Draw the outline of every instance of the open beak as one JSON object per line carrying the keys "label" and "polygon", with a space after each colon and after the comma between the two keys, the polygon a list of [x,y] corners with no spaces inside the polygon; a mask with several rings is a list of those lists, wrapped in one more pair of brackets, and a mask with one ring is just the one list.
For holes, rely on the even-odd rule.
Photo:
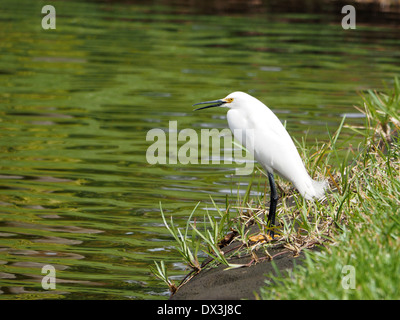
{"label": "open beak", "polygon": [[218,107],[226,103],[226,101],[222,99],[219,100],[209,101],[197,103],[192,106],[194,106],[204,104],[212,104],[207,106],[206,106],[198,108],[193,111],[195,111],[208,108],[214,107]]}

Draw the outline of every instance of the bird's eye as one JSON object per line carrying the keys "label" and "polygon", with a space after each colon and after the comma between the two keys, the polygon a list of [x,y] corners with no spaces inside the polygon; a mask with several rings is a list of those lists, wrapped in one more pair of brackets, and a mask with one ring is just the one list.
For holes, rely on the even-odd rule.
{"label": "bird's eye", "polygon": [[235,99],[232,98],[227,98],[227,102],[230,103]]}

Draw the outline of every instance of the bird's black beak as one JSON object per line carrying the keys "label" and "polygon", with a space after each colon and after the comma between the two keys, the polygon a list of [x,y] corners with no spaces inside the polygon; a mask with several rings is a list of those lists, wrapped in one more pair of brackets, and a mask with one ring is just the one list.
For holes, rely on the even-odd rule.
{"label": "bird's black beak", "polygon": [[198,108],[193,111],[195,111],[208,108],[214,107],[218,107],[226,103],[226,101],[221,99],[221,100],[208,101],[204,102],[197,103],[192,106],[194,106],[202,104],[212,104],[210,105]]}

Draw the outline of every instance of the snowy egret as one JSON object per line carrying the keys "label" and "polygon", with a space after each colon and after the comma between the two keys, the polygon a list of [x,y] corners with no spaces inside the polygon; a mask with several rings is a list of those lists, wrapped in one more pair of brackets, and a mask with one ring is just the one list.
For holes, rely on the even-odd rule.
{"label": "snowy egret", "polygon": [[[289,134],[276,115],[265,105],[260,101],[250,95],[243,92],[234,92],[222,99],[197,103],[194,105],[209,104],[194,110],[199,110],[214,107],[225,107],[229,108],[227,115],[228,125],[237,140],[245,147],[249,150],[253,150],[255,158],[267,172],[271,191],[270,194],[271,200],[267,223],[271,228],[270,234],[273,239],[274,233],[276,207],[278,199],[274,178],[274,172],[293,183],[293,184],[304,198],[308,200],[317,199],[323,197],[327,185],[327,181],[315,181],[308,174],[300,156]],[[243,134],[234,134],[239,131]]]}

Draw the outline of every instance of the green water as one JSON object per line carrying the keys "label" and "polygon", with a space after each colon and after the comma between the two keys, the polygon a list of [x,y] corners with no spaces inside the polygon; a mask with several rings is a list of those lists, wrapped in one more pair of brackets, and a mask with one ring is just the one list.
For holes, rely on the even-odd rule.
{"label": "green water", "polygon": [[[335,130],[344,114],[348,115],[347,124],[359,124],[363,121],[353,107],[359,101],[357,90],[382,87],[382,80],[390,81],[400,72],[400,31],[392,26],[361,24],[354,30],[342,30],[340,23],[342,14],[333,12],[321,14],[248,14],[204,15],[191,8],[155,5],[59,1],[53,3],[56,9],[56,30],[43,30],[41,8],[48,2],[24,0],[15,1],[3,0],[0,13],[0,299],[126,299],[159,299],[168,297],[166,287],[149,273],[149,266],[156,260],[165,260],[172,275],[179,279],[185,272],[171,238],[162,224],[159,207],[160,200],[165,212],[182,225],[197,202],[210,203],[209,194],[221,205],[232,189],[245,188],[248,177],[233,177],[235,165],[203,164],[166,164],[150,165],[146,160],[146,150],[152,142],[146,141],[146,134],[152,127],[168,131],[169,121],[177,121],[178,129],[226,128],[226,118],[223,109],[193,113],[192,103],[221,98],[233,91],[246,91],[262,100],[284,121],[293,136],[300,140],[307,132],[307,142],[327,140],[327,129]],[[43,265],[53,265],[56,270],[56,290],[46,290],[41,287]],[[348,129],[342,139],[351,136]]]}

